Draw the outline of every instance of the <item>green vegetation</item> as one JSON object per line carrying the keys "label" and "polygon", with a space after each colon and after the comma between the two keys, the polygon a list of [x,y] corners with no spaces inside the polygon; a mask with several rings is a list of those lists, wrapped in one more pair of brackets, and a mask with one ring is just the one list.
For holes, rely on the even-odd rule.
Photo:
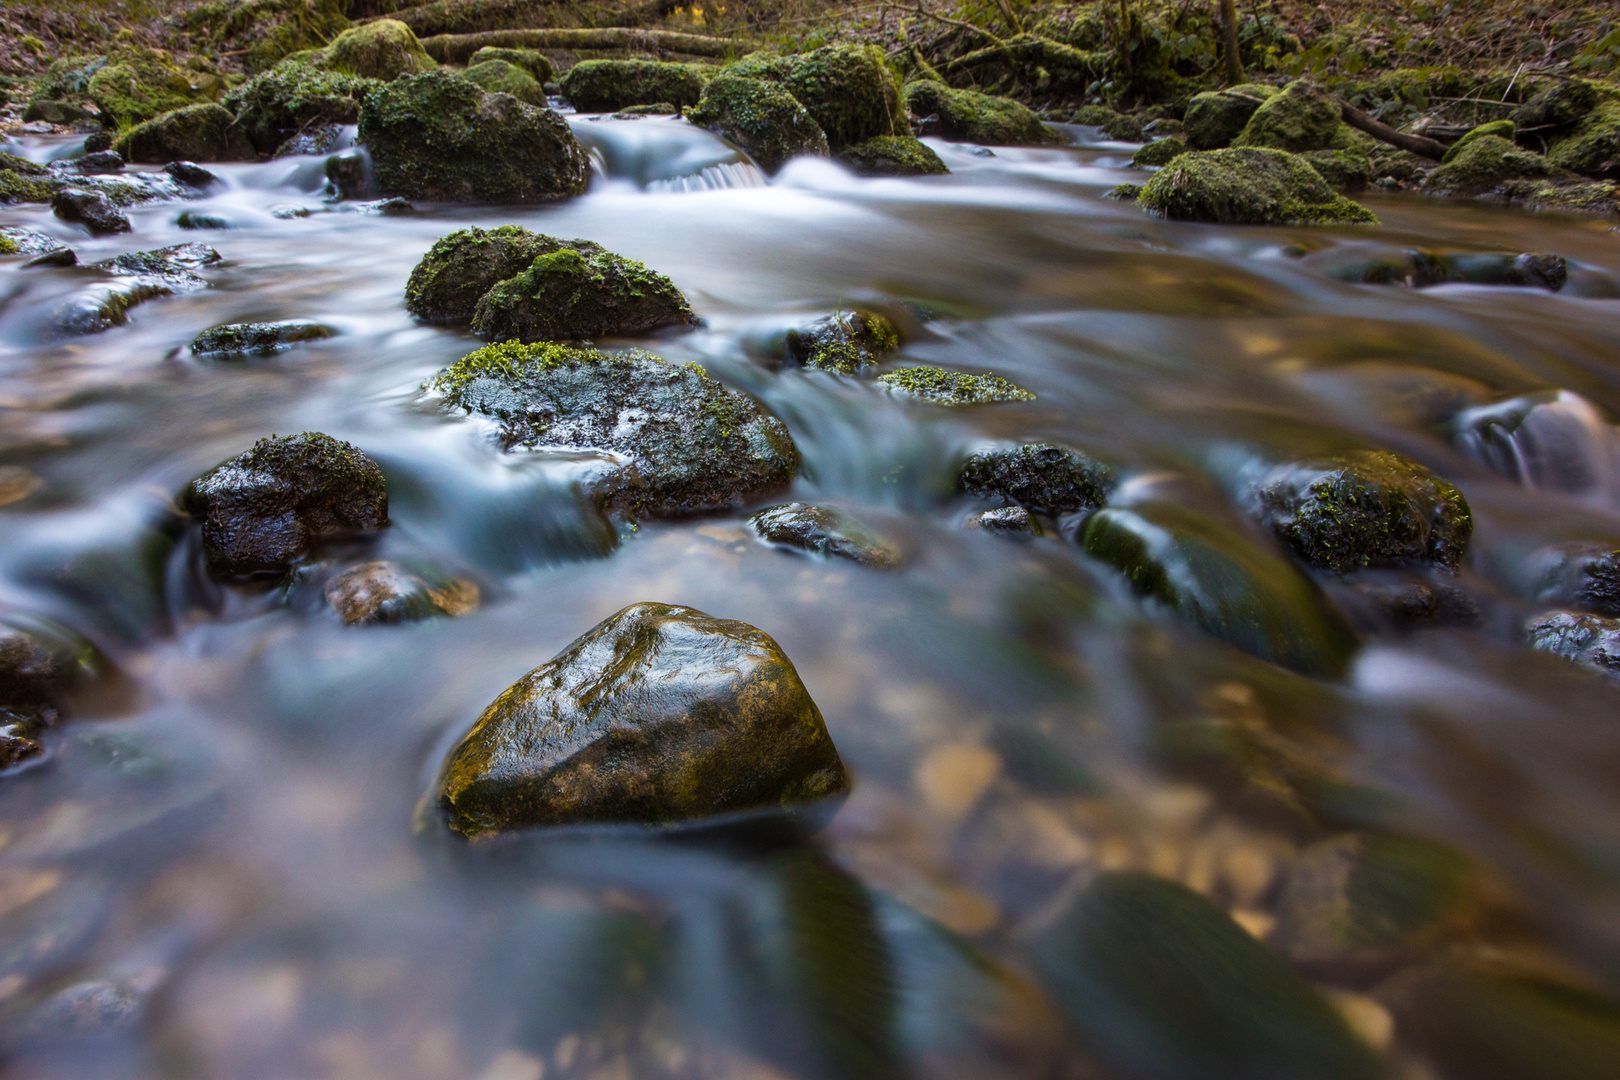
{"label": "green vegetation", "polygon": [[902,393],[939,405],[955,406],[1035,400],[1034,393],[992,373],[977,375],[945,371],[937,367],[915,366],[902,368],[878,377],[879,381]]}
{"label": "green vegetation", "polygon": [[529,104],[542,107],[546,106],[546,97],[542,86],[525,70],[512,63],[498,59],[485,59],[467,68],[463,76],[490,93],[505,93]]}

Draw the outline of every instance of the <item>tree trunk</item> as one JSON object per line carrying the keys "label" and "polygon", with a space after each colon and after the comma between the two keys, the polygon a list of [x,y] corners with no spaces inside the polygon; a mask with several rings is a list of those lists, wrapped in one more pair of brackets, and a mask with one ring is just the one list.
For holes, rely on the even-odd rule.
{"label": "tree trunk", "polygon": [[1239,85],[1245,82],[1245,76],[1241,62],[1238,29],[1238,22],[1235,4],[1235,0],[1221,0],[1220,8],[1223,28],[1225,71],[1226,85],[1231,86]]}

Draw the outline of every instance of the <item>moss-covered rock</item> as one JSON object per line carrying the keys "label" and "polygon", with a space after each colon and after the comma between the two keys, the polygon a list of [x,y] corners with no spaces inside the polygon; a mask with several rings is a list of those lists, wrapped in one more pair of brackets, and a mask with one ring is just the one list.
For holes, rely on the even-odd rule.
{"label": "moss-covered rock", "polygon": [[189,348],[194,355],[206,356],[270,355],[283,351],[300,342],[324,339],[334,336],[334,330],[322,324],[305,320],[288,320],[279,322],[232,324],[206,329],[192,341]]}
{"label": "moss-covered rock", "polygon": [[478,300],[471,325],[478,334],[494,341],[554,341],[640,334],[660,327],[689,324],[695,321],[686,300],[667,277],[589,242],[573,241],[536,257],[524,271],[493,286]]}
{"label": "moss-covered rock", "polygon": [[895,80],[884,61],[882,50],[870,45],[829,45],[803,53],[774,57],[760,53],[746,58],[727,68],[728,73],[780,82],[806,109],[825,133],[831,150],[838,151],[880,136],[905,134],[906,128]]}
{"label": "moss-covered rock", "polygon": [[979,450],[968,457],[959,471],[958,484],[960,490],[982,497],[1006,499],[1023,507],[1052,515],[1096,508],[1104,503],[1116,480],[1111,468],[1076,450],[1046,442]]}
{"label": "moss-covered rock", "polygon": [[362,105],[358,138],[370,150],[378,194],[448,202],[467,201],[526,202],[555,200],[582,194],[589,180],[589,158],[565,121],[552,110],[533,107],[507,95],[486,93],[476,84],[443,70],[398,79],[371,92]]}
{"label": "moss-covered rock", "polygon": [[184,160],[201,161],[236,161],[253,160],[256,156],[255,149],[245,130],[227,109],[215,103],[203,103],[179,109],[138,125],[118,138],[114,145],[118,153],[131,162],[144,163],[165,163]]}
{"label": "moss-covered rock", "polygon": [[1182,154],[1147,181],[1137,199],[1138,205],[1150,212],[1173,219],[1230,224],[1352,224],[1377,223],[1371,211],[1333,191],[1310,164],[1296,155],[1272,149],[1235,148]]}
{"label": "moss-covered rock", "polygon": [[1253,112],[1242,131],[1231,141],[1234,147],[1272,148],[1296,153],[1331,148],[1340,135],[1342,123],[1340,106],[1331,96],[1309,81],[1301,79],[1290,83],[1283,91],[1268,98]]}
{"label": "moss-covered rock", "polygon": [[479,299],[498,282],[520,275],[536,258],[561,250],[568,242],[534,233],[514,224],[487,230],[475,226],[454,232],[436,241],[413,270],[406,284],[405,299],[407,310],[425,321],[444,324],[471,323]]}
{"label": "moss-covered rock", "polygon": [[878,381],[902,394],[939,405],[954,407],[981,404],[1035,400],[1034,393],[992,373],[977,375],[946,371],[932,366],[907,366],[878,377]]}
{"label": "moss-covered rock", "polygon": [[1536,650],[1551,653],[1613,678],[1620,678],[1620,619],[1579,612],[1554,610],[1532,616],[1524,624],[1525,639]]}
{"label": "moss-covered rock", "polygon": [[1179,137],[1172,136],[1148,143],[1135,153],[1131,161],[1132,166],[1138,168],[1162,167],[1189,150],[1187,144]]}
{"label": "moss-covered rock", "polygon": [[1452,571],[1465,553],[1473,529],[1467,498],[1451,484],[1412,460],[1385,450],[1359,450],[1332,457],[1289,462],[1255,469],[1243,482],[1242,498],[1251,512],[1313,567],[1343,573],[1357,568],[1432,564]]}
{"label": "moss-covered rock", "polygon": [[1568,137],[1558,140],[1548,152],[1548,163],[1554,167],[1594,178],[1620,179],[1620,96],[1601,102],[1579,123]]}
{"label": "moss-covered rock", "polygon": [[1620,184],[1599,180],[1584,181],[1572,179],[1568,174],[1561,173],[1550,179],[1518,179],[1505,181],[1497,191],[1512,204],[1530,209],[1580,212],[1591,214],[1613,214],[1620,211]]}
{"label": "moss-covered rock", "polygon": [[472,582],[461,579],[429,578],[396,563],[381,561],[372,561],[348,568],[330,578],[324,585],[323,596],[328,606],[350,625],[379,624],[387,625],[446,616],[460,616],[477,608],[481,592]]}
{"label": "moss-covered rock", "polygon": [[840,150],[835,157],[837,161],[859,176],[915,176],[948,174],[950,170],[933,150],[912,136],[888,136],[878,136]]}
{"label": "moss-covered rock", "polygon": [[1198,94],[1191,99],[1183,121],[1185,138],[1188,146],[1196,150],[1225,149],[1241,133],[1258,108],[1277,93],[1276,88],[1259,84],[1244,84],[1218,91]]}
{"label": "moss-covered rock", "polygon": [[879,363],[882,357],[898,348],[901,342],[898,331],[892,322],[881,314],[857,309],[849,312],[839,312],[818,321],[807,328],[789,330],[784,343],[788,358],[804,366],[849,375],[856,374],[861,368]]}
{"label": "moss-covered rock", "polygon": [[505,343],[479,349],[439,374],[432,384],[451,405],[490,416],[500,423],[505,446],[550,446],[614,452],[622,458],[593,483],[591,493],[601,507],[630,516],[674,517],[723,509],[769,495],[789,485],[800,459],[785,426],[745,395],[724,388],[695,364],[675,364],[641,350],[613,353],[548,343],[529,345]]}
{"label": "moss-covered rock", "polygon": [[175,64],[169,54],[160,50],[130,45],[116,50],[109,56],[108,63],[90,76],[87,92],[100,111],[103,126],[119,129],[130,127],[183,107],[209,100],[209,96],[194,84],[197,74]]}
{"label": "moss-covered rock", "polygon": [[523,69],[511,63],[497,59],[488,59],[469,66],[463,74],[465,78],[477,84],[489,93],[505,93],[529,104],[544,107],[547,102],[543,86]]}
{"label": "moss-covered rock", "polygon": [[1052,997],[1086,1043],[1109,1067],[1109,1074],[1159,1080],[1229,1080],[1265,1077],[1311,1077],[1317,1080],[1375,1080],[1385,1074],[1385,1066],[1322,995],[1220,908],[1179,883],[1137,873],[1105,872],[1072,898],[1029,945],[1028,956]]}
{"label": "moss-covered rock", "polygon": [[1465,196],[1485,195],[1496,191],[1507,181],[1519,179],[1545,177],[1550,171],[1547,159],[1538,154],[1519,148],[1509,141],[1498,136],[1486,135],[1471,141],[1446,163],[1431,172],[1423,183],[1424,190],[1448,195]]}
{"label": "moss-covered rock", "polygon": [[817,123],[800,103],[782,87],[772,82],[723,74],[710,81],[704,88],[699,104],[684,111],[688,120],[723,136],[741,148],[767,173],[776,173],[791,158],[802,155],[827,157],[830,152],[827,138]]}
{"label": "moss-covered rock", "polygon": [[306,64],[287,60],[249,80],[226,95],[221,104],[234,113],[259,153],[270,154],[296,133],[320,126],[357,123],[360,113],[360,104],[370,90],[380,85],[376,81],[342,73],[321,70]]}
{"label": "moss-covered rock", "polygon": [[62,186],[60,179],[49,175],[45,168],[18,156],[0,152],[0,203],[6,204],[15,203],[49,202]]}
{"label": "moss-covered rock", "polygon": [[542,51],[531,49],[486,46],[473,53],[468,62],[469,68],[490,60],[497,60],[512,64],[523,70],[540,85],[553,81],[554,74],[552,62]]}
{"label": "moss-covered rock", "polygon": [[1361,191],[1372,178],[1372,167],[1370,159],[1358,149],[1336,149],[1303,152],[1298,156],[1313,168],[1329,186],[1342,191]]}
{"label": "moss-covered rock", "polygon": [[965,90],[957,90],[932,80],[909,83],[904,90],[904,104],[911,114],[923,120],[937,116],[937,134],[944,139],[986,145],[1050,145],[1065,141],[1062,135],[1043,124],[1030,109],[1013,100]]}
{"label": "moss-covered rock", "polygon": [[1099,127],[1110,140],[1137,142],[1144,141],[1143,125],[1136,117],[1118,112],[1105,106],[1087,105],[1076,110],[1069,116],[1069,123]]}
{"label": "moss-covered rock", "polygon": [[1500,119],[1478,125],[1467,132],[1447,149],[1442,159],[1442,165],[1451,162],[1461,150],[1477,139],[1486,136],[1493,136],[1512,141],[1516,135],[1516,126],[1512,120]]}
{"label": "moss-covered rock", "polygon": [[323,434],[306,432],[297,436],[262,438],[249,450],[194,480],[181,494],[181,505],[200,522],[204,552],[210,572],[231,577],[284,571],[316,544],[374,533],[388,525],[386,484],[378,465],[353,445]]}
{"label": "moss-covered rock", "polygon": [[250,72],[266,71],[291,54],[319,49],[350,27],[343,0],[215,0],[200,7],[186,17],[186,22],[221,49],[241,52],[245,68]]}
{"label": "moss-covered rock", "polygon": [[313,66],[389,83],[402,75],[415,75],[434,70],[439,66],[426,52],[410,28],[397,20],[381,19],[345,30],[312,58]]}
{"label": "moss-covered rock", "polygon": [[1590,81],[1578,79],[1556,79],[1515,109],[1509,118],[1519,130],[1532,129],[1542,133],[1561,134],[1573,128],[1590,115],[1603,97],[1599,85]]}
{"label": "moss-covered rock", "polygon": [[892,543],[850,516],[832,508],[794,502],[760,510],[749,518],[749,524],[764,541],[825,556],[845,559],[864,566],[881,569],[899,569],[904,563],[903,553]]}
{"label": "moss-covered rock", "polygon": [[695,106],[703,95],[706,71],[695,65],[639,60],[599,60],[581,61],[563,75],[559,83],[563,96],[580,112],[614,112],[629,106],[666,102],[682,106]]}
{"label": "moss-covered rock", "polygon": [[788,658],[766,633],[746,623],[717,619],[693,609],[663,604],[635,604],[610,617],[502,693],[448,755],[436,793],[452,829],[471,838],[518,828],[599,822],[675,823],[719,815],[778,809],[789,811],[848,791],[850,782],[822,719]]}

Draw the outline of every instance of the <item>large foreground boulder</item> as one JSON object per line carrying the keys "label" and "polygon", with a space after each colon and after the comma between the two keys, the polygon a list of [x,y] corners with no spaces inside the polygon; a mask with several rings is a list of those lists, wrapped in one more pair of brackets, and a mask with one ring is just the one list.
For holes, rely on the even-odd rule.
{"label": "large foreground boulder", "polygon": [[1173,219],[1228,224],[1364,224],[1378,221],[1371,211],[1335,192],[1309,163],[1295,155],[1274,149],[1235,148],[1203,152],[1190,152],[1176,157],[1149,180],[1135,199],[1138,205],[1151,213]]}
{"label": "large foreground boulder", "polygon": [[589,157],[560,115],[549,109],[537,108],[504,94],[489,94],[469,80],[442,70],[401,78],[368,94],[360,112],[359,140],[371,151],[378,194],[447,202],[470,201],[521,202],[558,200],[582,194],[589,180]]}
{"label": "large foreground boulder", "polygon": [[526,675],[495,700],[446,759],[436,793],[452,829],[471,838],[527,827],[606,822],[669,824],[719,815],[801,807],[848,791],[849,779],[820,714],[786,655],[766,633],[743,622],[718,619],[687,607],[642,602],[624,609],[579,638],[551,661]]}
{"label": "large foreground boulder", "polygon": [[933,133],[946,140],[986,145],[1047,145],[1064,142],[1064,137],[1041,122],[1033,112],[1019,102],[973,91],[953,89],[940,82],[920,81],[906,85],[904,96],[905,107],[919,119],[938,118]]}
{"label": "large foreground boulder", "polygon": [[621,457],[592,487],[592,494],[602,507],[631,516],[673,517],[727,508],[785,489],[799,466],[799,456],[785,426],[745,395],[724,388],[695,364],[675,364],[641,350],[616,353],[552,344],[503,343],[478,350],[439,374],[432,384],[452,405],[490,416],[500,422],[504,445],[561,447],[613,452]]}
{"label": "large foreground boulder", "polygon": [[181,494],[181,505],[199,521],[208,570],[223,577],[283,572],[316,544],[374,533],[388,524],[386,484],[378,465],[354,446],[318,432],[293,436],[264,438],[249,450],[194,480]]}
{"label": "large foreground boulder", "polygon": [[686,118],[694,124],[711,130],[736,144],[765,172],[774,174],[793,157],[804,155],[827,157],[830,151],[827,138],[815,120],[791,94],[775,83],[732,75],[721,75],[708,82],[697,106],[685,110]]}
{"label": "large foreground boulder", "polygon": [[244,129],[227,109],[215,103],[204,103],[179,109],[138,125],[115,141],[114,149],[130,162],[162,164],[175,161],[247,161],[256,158],[255,148]]}
{"label": "large foreground boulder", "polygon": [[579,112],[614,112],[630,106],[668,103],[681,107],[696,105],[704,92],[704,71],[695,65],[639,60],[599,60],[583,60],[564,74],[559,83],[562,94]]}

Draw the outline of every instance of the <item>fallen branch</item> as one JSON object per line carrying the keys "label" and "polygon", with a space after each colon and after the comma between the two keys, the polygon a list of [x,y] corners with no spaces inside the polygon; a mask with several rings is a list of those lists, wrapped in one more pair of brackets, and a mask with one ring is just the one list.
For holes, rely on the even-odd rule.
{"label": "fallen branch", "polygon": [[1367,114],[1341,101],[1342,118],[1345,122],[1390,145],[1437,161],[1443,158],[1448,148],[1436,140],[1421,136],[1403,133],[1374,119]]}
{"label": "fallen branch", "polygon": [[476,51],[485,47],[592,50],[626,50],[653,53],[680,53],[688,55],[721,58],[751,52],[751,45],[746,41],[676,32],[625,28],[554,28],[547,29],[510,30],[436,36],[423,39],[422,44],[428,54],[441,63],[465,64]]}

